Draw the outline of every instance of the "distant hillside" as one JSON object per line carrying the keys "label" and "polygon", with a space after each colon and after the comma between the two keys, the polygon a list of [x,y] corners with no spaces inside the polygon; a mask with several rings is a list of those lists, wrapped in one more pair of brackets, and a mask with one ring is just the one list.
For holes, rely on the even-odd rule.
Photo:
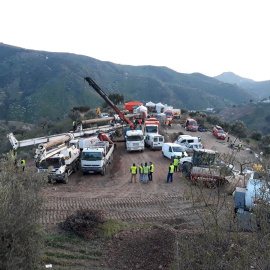
{"label": "distant hillside", "polygon": [[249,90],[254,93],[257,94],[260,99],[264,98],[268,98],[270,95],[270,81],[265,81],[257,82],[250,79],[243,78],[231,72],[226,72],[219,75],[215,77],[215,78],[223,82],[224,82],[232,84],[237,84],[238,86],[243,88]]}
{"label": "distant hillside", "polygon": [[260,131],[265,135],[270,134],[270,103],[259,103],[255,104],[253,103],[249,103],[251,104],[247,104],[233,107],[229,108],[225,108],[218,113],[218,117],[227,121],[242,120],[245,124],[250,130],[256,130]]}
{"label": "distant hillside", "polygon": [[108,62],[99,61],[93,58],[80,55],[29,50],[3,44],[0,44],[0,119],[22,121],[33,123],[37,121],[42,117],[48,117],[53,120],[59,118],[63,118],[74,106],[87,105],[95,109],[103,103],[102,99],[82,78],[89,76],[108,94],[115,92],[123,94],[126,101],[132,100],[162,102],[178,108],[197,109],[204,109],[208,107],[222,107],[247,102],[251,99],[256,100],[256,95],[235,85],[222,82],[214,78],[208,77],[198,73],[190,74],[178,73],[165,67],[141,66],[137,67],[120,65]]}

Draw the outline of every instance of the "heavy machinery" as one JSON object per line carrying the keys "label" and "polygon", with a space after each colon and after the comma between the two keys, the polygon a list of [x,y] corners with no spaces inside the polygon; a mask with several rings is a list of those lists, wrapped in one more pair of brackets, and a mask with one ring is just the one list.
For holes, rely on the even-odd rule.
{"label": "heavy machinery", "polygon": [[84,78],[89,84],[89,85],[93,87],[96,91],[111,107],[119,116],[122,119],[129,125],[129,127],[125,129],[126,150],[130,151],[143,151],[144,149],[144,138],[143,133],[140,127],[136,127],[136,125],[123,114],[117,107],[101,89],[90,77],[86,77]]}
{"label": "heavy machinery", "polygon": [[35,159],[36,165],[39,172],[41,171],[48,170],[48,182],[50,183],[53,181],[62,181],[65,185],[68,181],[68,176],[75,172],[79,169],[80,159],[79,143],[78,139],[74,139],[73,134],[67,134],[65,138],[42,144],[39,144],[36,150]]}
{"label": "heavy machinery", "polygon": [[[42,137],[34,138],[18,141],[15,137],[13,133],[10,133],[6,135],[12,146],[13,150],[17,150],[19,147],[23,147],[41,144],[41,143],[45,143],[54,141],[65,138],[67,135],[67,133],[58,134],[47,136]],[[80,138],[85,136],[89,136],[98,134],[100,132],[107,133],[105,132],[110,132],[114,131],[119,128],[122,128],[122,125],[118,123],[113,124],[115,125],[108,125],[97,127],[85,129],[84,130],[81,126],[79,130],[72,132],[72,135],[76,138]]]}
{"label": "heavy machinery", "polygon": [[217,184],[218,185],[226,183],[225,177],[232,174],[232,167],[230,164],[229,166],[224,163],[220,162],[217,158],[217,152],[209,149],[194,149],[193,156],[189,157],[181,158],[180,161],[180,166],[182,171],[186,178],[187,178],[194,182],[200,182]]}
{"label": "heavy machinery", "polygon": [[234,198],[236,221],[240,228],[250,230],[254,230],[261,226],[261,223],[267,221],[269,227],[270,221],[270,170],[267,174],[265,171],[253,169],[255,170],[250,171],[250,176],[246,187],[236,187],[236,188],[233,194]]}
{"label": "heavy machinery", "polygon": [[89,85],[93,87],[100,96],[104,99],[107,104],[111,106],[111,107],[119,116],[119,117],[125,121],[130,125],[131,129],[135,129],[135,127],[134,123],[127,118],[117,107],[109,98],[95,82],[89,77],[85,77],[84,79],[89,83]]}
{"label": "heavy machinery", "polygon": [[145,144],[147,146],[152,150],[156,149],[160,149],[161,151],[164,141],[164,136],[163,136],[158,133],[159,131],[159,121],[157,118],[153,117],[152,118],[148,118],[145,122],[144,128]]}
{"label": "heavy machinery", "polygon": [[111,162],[113,157],[113,153],[115,146],[114,144],[106,134],[102,133],[101,133],[97,135],[100,140],[98,143],[96,140],[93,144],[88,147],[83,149],[82,151],[81,158],[81,169],[83,173],[83,174],[90,173],[100,173],[104,175],[107,169],[107,167],[110,163]]}

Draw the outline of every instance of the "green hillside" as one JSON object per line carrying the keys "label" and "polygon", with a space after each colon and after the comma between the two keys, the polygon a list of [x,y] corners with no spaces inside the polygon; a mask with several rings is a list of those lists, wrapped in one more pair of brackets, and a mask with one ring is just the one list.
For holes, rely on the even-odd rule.
{"label": "green hillside", "polygon": [[256,94],[260,99],[267,98],[270,96],[270,80],[266,81],[257,82],[250,79],[244,78],[241,77],[231,72],[226,72],[214,77],[221,81],[226,83],[235,84]]}
{"label": "green hillside", "polygon": [[257,104],[255,109],[253,113],[246,115],[238,119],[241,120],[248,126],[248,128],[252,130],[252,129],[261,131],[264,135],[270,134],[270,103],[262,104],[264,103],[261,103]]}
{"label": "green hillside", "polygon": [[33,123],[37,122],[41,117],[47,117],[53,120],[62,118],[75,106],[89,105],[92,109],[99,107],[105,101],[82,79],[89,75],[107,94],[114,93],[119,93],[124,95],[126,101],[132,100],[160,102],[179,108],[194,109],[204,109],[208,107],[224,107],[247,102],[251,99],[256,100],[256,96],[251,92],[238,87],[201,74],[187,74],[179,73],[165,67],[141,66],[137,67],[120,65],[108,62],[99,61],[93,58],[80,55],[29,50],[2,44],[0,44],[0,119],[22,121]]}

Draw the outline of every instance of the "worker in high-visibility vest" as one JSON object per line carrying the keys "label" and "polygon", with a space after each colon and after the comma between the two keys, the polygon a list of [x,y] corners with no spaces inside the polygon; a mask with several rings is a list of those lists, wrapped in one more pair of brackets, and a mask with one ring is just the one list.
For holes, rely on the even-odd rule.
{"label": "worker in high-visibility vest", "polygon": [[143,168],[143,181],[144,183],[148,183],[148,179],[149,167],[146,162]]}
{"label": "worker in high-visibility vest", "polygon": [[140,173],[139,177],[139,181],[143,181],[143,164],[142,162],[139,168],[139,175]]}
{"label": "worker in high-visibility vest", "polygon": [[154,170],[154,166],[151,161],[150,163],[148,175],[148,180],[151,181],[152,181],[152,177]]}
{"label": "worker in high-visibility vest", "polygon": [[24,171],[25,170],[25,166],[26,164],[24,159],[21,159],[21,163],[22,171]]}
{"label": "worker in high-visibility vest", "polygon": [[76,127],[76,121],[73,121],[73,130],[75,133]]}
{"label": "worker in high-visibility vest", "polygon": [[168,183],[170,182],[168,181],[173,182],[173,176],[174,170],[174,166],[171,162],[169,168],[169,169],[167,177],[167,183]]}
{"label": "worker in high-visibility vest", "polygon": [[131,183],[133,183],[133,178],[135,183],[136,183],[137,169],[136,165],[135,164],[134,162],[132,167],[131,165],[130,171],[131,173]]}
{"label": "worker in high-visibility vest", "polygon": [[174,172],[177,172],[177,168],[178,168],[179,161],[178,157],[175,156],[174,159]]}

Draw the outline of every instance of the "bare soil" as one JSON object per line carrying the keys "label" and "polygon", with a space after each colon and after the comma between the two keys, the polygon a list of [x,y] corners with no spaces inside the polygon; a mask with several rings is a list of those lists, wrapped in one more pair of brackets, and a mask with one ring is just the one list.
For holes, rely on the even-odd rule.
{"label": "bare soil", "polygon": [[[147,148],[142,152],[131,152],[127,153],[123,142],[119,142],[115,150],[113,161],[108,167],[105,176],[94,174],[84,175],[80,172],[71,175],[67,184],[57,183],[51,185],[43,191],[46,199],[42,221],[46,226],[56,225],[78,209],[83,208],[104,209],[107,213],[107,217],[129,222],[144,222],[146,221],[167,224],[196,226],[196,216],[193,211],[192,202],[185,200],[184,195],[185,191],[189,188],[189,184],[182,176],[180,172],[174,173],[173,183],[166,183],[168,168],[171,161],[167,158],[163,156],[161,151],[151,151]],[[212,134],[212,132],[187,132],[178,124],[173,124],[173,127],[168,127],[164,130],[166,139],[170,141],[172,136],[181,132],[195,136],[200,136],[205,147],[206,148],[217,150],[221,153],[231,153],[227,141],[217,140]],[[146,184],[138,181],[135,183],[130,183],[130,167],[134,163],[138,166],[142,163],[151,161],[154,165],[153,181]],[[244,159],[252,156],[247,149],[248,145],[243,145],[243,149],[239,153],[234,149],[233,154],[239,159]],[[230,140],[236,139],[231,137]]]}
{"label": "bare soil", "polygon": [[[138,224],[148,222],[157,225],[150,228],[134,228],[119,232],[102,247],[102,257],[99,263],[101,269],[169,269],[174,259],[175,238],[176,232],[187,233],[196,231],[201,225],[198,213],[204,210],[202,206],[194,207],[194,202],[186,199],[186,194],[189,190],[191,184],[182,176],[181,172],[174,173],[173,183],[166,183],[168,168],[171,161],[163,156],[161,151],[151,151],[147,148],[144,152],[133,152],[127,153],[123,142],[119,142],[115,150],[113,160],[104,176],[96,174],[83,175],[80,171],[71,175],[67,184],[57,183],[51,185],[44,189],[45,202],[42,221],[48,229],[55,229],[59,223],[79,209],[88,208],[105,210],[107,218],[111,218]],[[227,141],[217,140],[210,131],[201,133],[187,132],[178,124],[164,128],[163,132],[167,141],[171,141],[181,132],[195,136],[200,136],[205,147],[216,150],[221,153],[232,153],[238,161],[253,157],[245,144],[240,152],[229,149]],[[142,163],[151,161],[154,165],[153,181],[146,184],[141,182],[131,183],[130,167],[134,163],[138,166]],[[233,198],[229,197],[227,202],[233,205]],[[205,192],[211,192],[206,187]],[[231,137],[230,141],[236,139]]]}

